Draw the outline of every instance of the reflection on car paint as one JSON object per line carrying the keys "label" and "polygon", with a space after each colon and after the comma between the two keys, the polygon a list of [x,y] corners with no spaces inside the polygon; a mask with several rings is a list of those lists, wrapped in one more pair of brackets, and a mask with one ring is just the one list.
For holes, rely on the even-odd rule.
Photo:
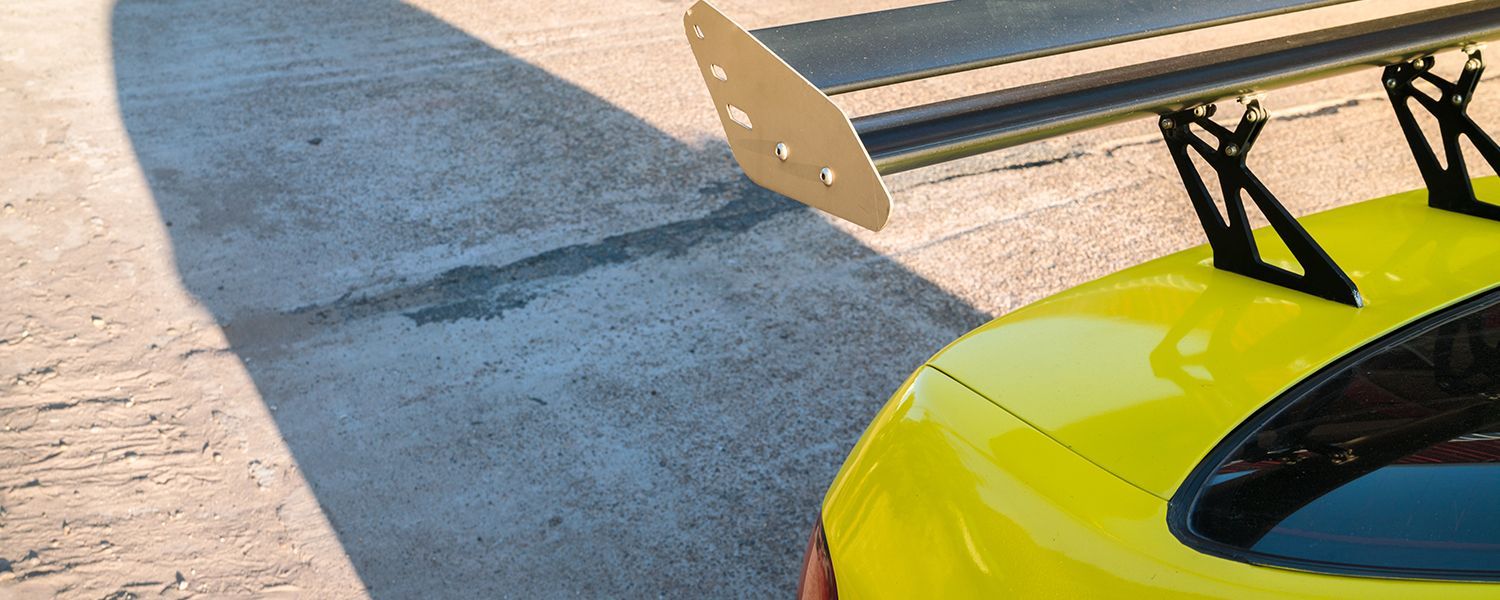
{"label": "reflection on car paint", "polygon": [[1253,554],[1370,570],[1465,576],[1500,573],[1500,442],[1500,294],[1491,294],[1372,348],[1282,401],[1263,425],[1239,437],[1238,447],[1220,462],[1197,497],[1188,522],[1194,534]]}

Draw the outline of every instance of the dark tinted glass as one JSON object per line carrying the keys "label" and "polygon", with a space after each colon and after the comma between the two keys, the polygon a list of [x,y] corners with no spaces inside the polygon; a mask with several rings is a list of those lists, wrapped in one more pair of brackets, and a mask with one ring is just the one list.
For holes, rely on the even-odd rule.
{"label": "dark tinted glass", "polygon": [[1234,439],[1232,449],[1205,474],[1186,518],[1192,534],[1250,560],[1328,570],[1348,570],[1380,574],[1493,579],[1500,571],[1500,296],[1485,298],[1403,333],[1293,392],[1259,427]]}

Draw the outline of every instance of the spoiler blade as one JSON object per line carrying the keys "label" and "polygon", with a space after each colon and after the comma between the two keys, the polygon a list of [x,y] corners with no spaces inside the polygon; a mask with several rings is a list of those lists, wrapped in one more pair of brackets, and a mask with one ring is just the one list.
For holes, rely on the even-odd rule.
{"label": "spoiler blade", "polygon": [[[1246,19],[1336,4],[1341,0],[1266,0],[1238,3],[1138,0],[1112,5],[1063,0],[1011,15],[1018,21],[996,20],[994,7],[1030,4],[961,0],[748,31],[704,0],[694,4],[684,17],[685,29],[736,160],[755,183],[867,228],[878,231],[888,220],[893,202],[880,176],[927,166],[1135,118],[1162,116],[1184,109],[1340,74],[1354,69],[1383,67],[1500,38],[1500,0],[1477,0],[1358,23],[853,118],[834,105],[827,94]],[[1005,31],[1050,27],[1009,41],[950,39],[963,33],[975,39],[974,25]],[[1094,15],[1059,24],[1049,18],[1071,12]],[[1180,11],[1150,11],[1164,2],[1188,7]],[[924,27],[943,34],[936,37],[912,37]]]}
{"label": "spoiler blade", "polygon": [[831,95],[1046,56],[1352,1],[1348,0],[1247,0],[1223,1],[1135,0],[1108,2],[1093,0],[1002,1],[990,0],[953,0],[753,30],[752,34],[825,93]]}

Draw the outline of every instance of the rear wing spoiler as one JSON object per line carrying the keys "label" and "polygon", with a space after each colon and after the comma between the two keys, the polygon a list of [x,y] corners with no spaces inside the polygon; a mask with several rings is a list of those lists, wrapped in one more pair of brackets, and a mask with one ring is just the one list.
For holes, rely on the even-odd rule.
{"label": "rear wing spoiler", "polygon": [[[1348,0],[1240,0],[1236,2],[1164,0],[1101,3],[1085,0],[1036,2],[952,1],[748,31],[704,0],[693,5],[684,16],[686,33],[736,159],[753,182],[874,231],[883,228],[893,205],[882,176],[1136,118],[1157,119],[1214,249],[1216,266],[1356,306],[1363,305],[1356,288],[1244,165],[1244,158],[1267,116],[1255,93],[1366,68],[1386,68],[1382,79],[1437,207],[1500,220],[1500,207],[1473,199],[1457,138],[1468,137],[1491,164],[1500,165],[1500,150],[1464,113],[1483,66],[1478,45],[1500,36],[1500,0],[1481,0],[852,118],[830,100],[831,95],[1227,23],[1337,4]],[[1305,268],[1302,276],[1261,261],[1240,208],[1230,208],[1230,223],[1221,218],[1193,166],[1193,153],[1219,172],[1226,198],[1250,195]],[[1441,125],[1446,155],[1459,169],[1442,169],[1410,113],[1413,101],[1434,115]],[[1432,54],[1457,48],[1469,54],[1463,76],[1453,83],[1431,75]],[[1240,127],[1232,131],[1211,121],[1215,102],[1233,98],[1247,99]],[[1439,90],[1439,98],[1411,85],[1426,80]]]}

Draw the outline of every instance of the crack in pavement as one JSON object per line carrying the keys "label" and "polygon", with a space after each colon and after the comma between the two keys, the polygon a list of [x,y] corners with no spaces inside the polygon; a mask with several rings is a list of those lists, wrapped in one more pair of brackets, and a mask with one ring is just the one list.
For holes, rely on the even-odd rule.
{"label": "crack in pavement", "polygon": [[699,193],[707,197],[735,194],[732,200],[703,217],[678,221],[607,237],[595,242],[563,246],[503,265],[468,265],[452,268],[428,280],[375,295],[355,297],[347,296],[326,304],[302,307],[283,314],[289,316],[312,316],[316,322],[339,322],[398,311],[418,325],[473,319],[487,320],[500,317],[507,311],[522,308],[542,293],[539,283],[552,279],[576,276],[600,267],[620,264],[651,256],[678,256],[703,243],[741,233],[779,214],[801,209],[802,205],[741,179],[713,184],[700,189]]}
{"label": "crack in pavement", "polygon": [[920,187],[944,183],[955,180],[986,174],[1009,171],[1019,171],[1057,164],[1092,154],[1092,152],[1081,150],[1074,150],[1060,156],[1003,165],[975,172],[959,173],[920,182],[911,187]]}

